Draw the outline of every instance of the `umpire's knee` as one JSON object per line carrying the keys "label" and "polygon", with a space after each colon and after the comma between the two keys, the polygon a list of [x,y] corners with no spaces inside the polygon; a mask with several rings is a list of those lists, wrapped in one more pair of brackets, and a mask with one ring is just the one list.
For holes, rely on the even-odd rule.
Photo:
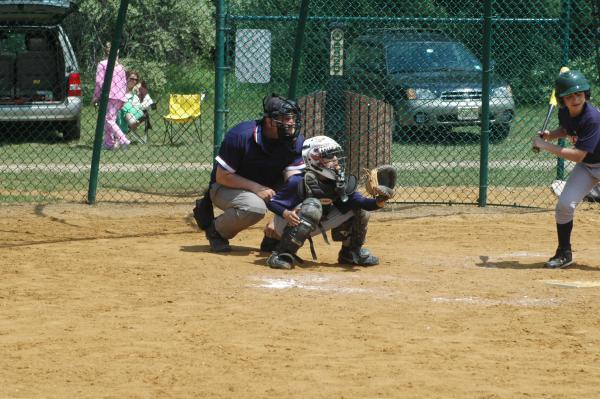
{"label": "umpire's knee", "polygon": [[265,205],[263,209],[255,207],[251,209],[243,209],[237,208],[237,216],[240,224],[249,227],[257,223],[265,217],[267,209]]}
{"label": "umpire's knee", "polygon": [[571,201],[566,201],[561,198],[558,202],[555,209],[555,219],[557,224],[563,224],[568,223],[572,221],[574,216],[575,210],[577,204]]}
{"label": "umpire's knee", "polygon": [[267,212],[267,208],[263,200],[258,201],[249,201],[243,204],[225,210],[215,221],[215,225],[221,236],[228,239],[232,238],[240,232],[257,223],[264,218]]}

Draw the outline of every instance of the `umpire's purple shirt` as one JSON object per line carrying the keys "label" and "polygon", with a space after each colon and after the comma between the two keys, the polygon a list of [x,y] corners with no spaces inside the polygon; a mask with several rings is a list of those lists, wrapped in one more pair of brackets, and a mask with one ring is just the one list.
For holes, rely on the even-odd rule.
{"label": "umpire's purple shirt", "polygon": [[211,186],[216,180],[216,169],[218,165],[229,172],[236,174],[270,188],[275,189],[283,183],[283,171],[301,170],[305,168],[301,153],[304,137],[300,133],[295,142],[293,151],[288,149],[280,140],[270,140],[263,136],[260,121],[252,120],[240,123],[229,130],[223,140],[211,174]]}

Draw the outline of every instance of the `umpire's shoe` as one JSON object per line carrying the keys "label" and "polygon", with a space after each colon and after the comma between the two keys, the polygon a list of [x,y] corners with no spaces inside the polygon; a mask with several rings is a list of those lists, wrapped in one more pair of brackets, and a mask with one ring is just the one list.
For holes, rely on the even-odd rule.
{"label": "umpire's shoe", "polygon": [[544,266],[547,268],[565,268],[573,263],[572,256],[572,251],[569,249],[564,249],[559,247],[556,251],[555,255],[546,262]]}
{"label": "umpire's shoe", "polygon": [[294,262],[294,255],[287,253],[283,253],[273,252],[267,260],[267,264],[272,268],[277,269],[283,269],[288,270],[293,268]]}
{"label": "umpire's shoe", "polygon": [[349,247],[342,246],[338,256],[338,263],[343,264],[355,265],[367,267],[374,266],[379,264],[379,258],[371,254],[368,249],[364,248],[353,249]]}
{"label": "umpire's shoe", "polygon": [[213,222],[206,228],[205,233],[206,237],[210,244],[211,252],[231,252],[231,248],[228,240],[222,237],[217,231]]}

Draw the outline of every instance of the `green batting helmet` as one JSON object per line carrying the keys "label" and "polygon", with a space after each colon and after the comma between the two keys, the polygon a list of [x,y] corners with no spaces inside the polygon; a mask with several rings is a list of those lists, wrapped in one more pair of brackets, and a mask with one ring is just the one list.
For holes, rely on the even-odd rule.
{"label": "green batting helmet", "polygon": [[555,82],[555,89],[556,95],[560,98],[574,93],[581,92],[588,92],[586,93],[589,97],[590,86],[589,82],[581,72],[576,70],[570,70],[570,71],[562,73],[558,77]]}

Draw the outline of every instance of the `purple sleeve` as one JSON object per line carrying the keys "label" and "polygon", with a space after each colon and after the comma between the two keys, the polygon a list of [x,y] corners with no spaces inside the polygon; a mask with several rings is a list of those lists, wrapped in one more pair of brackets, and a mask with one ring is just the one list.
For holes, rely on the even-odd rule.
{"label": "purple sleeve", "polygon": [[277,215],[283,217],[284,210],[290,210],[295,208],[301,201],[298,191],[298,185],[303,183],[303,176],[299,174],[290,177],[286,183],[267,204],[267,208]]}
{"label": "purple sleeve", "polygon": [[363,196],[357,192],[353,192],[349,197],[348,201],[344,203],[340,201],[336,201],[335,206],[343,213],[347,212],[353,209],[358,208],[363,209],[369,211],[375,211],[381,208],[376,204],[376,199],[372,198],[367,198]]}
{"label": "purple sleeve", "polygon": [[216,158],[217,163],[224,169],[231,173],[235,173],[238,169],[242,161],[245,152],[241,136],[237,134],[228,133],[225,137],[222,143],[217,157]]}
{"label": "purple sleeve", "polygon": [[104,80],[106,68],[105,63],[104,65],[101,61],[97,66],[95,82],[95,87],[94,91],[93,98],[92,97],[93,102],[98,102],[100,98],[101,94],[101,91]]}
{"label": "purple sleeve", "polygon": [[301,155],[299,154],[292,162],[292,163],[288,165],[285,169],[286,171],[297,170],[301,170],[305,169],[305,166],[304,161]]}

